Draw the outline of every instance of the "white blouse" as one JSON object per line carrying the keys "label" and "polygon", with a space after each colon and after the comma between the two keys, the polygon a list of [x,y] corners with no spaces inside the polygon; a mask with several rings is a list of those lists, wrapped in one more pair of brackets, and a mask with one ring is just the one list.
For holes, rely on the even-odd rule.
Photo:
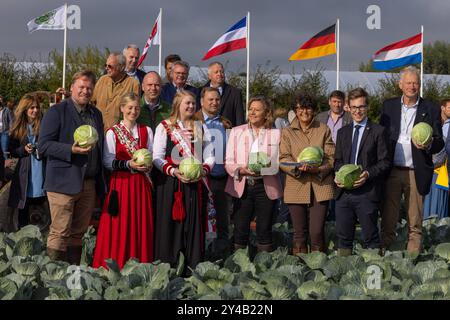
{"label": "white blouse", "polygon": [[[154,143],[153,150],[153,163],[160,171],[164,172],[163,169],[164,165],[167,164],[167,160],[165,159],[166,151],[167,140],[168,136],[166,130],[161,122],[155,129]],[[211,136],[209,131],[205,124],[202,125],[204,134],[203,141],[203,159],[198,159],[204,164],[208,165],[209,169],[211,170],[215,163],[214,150],[214,146],[212,142]],[[175,158],[178,157],[178,149],[176,148],[176,152],[172,151],[173,155],[173,159],[177,159]],[[181,121],[177,121],[178,125],[183,129],[185,128]],[[173,175],[173,170],[171,170],[170,174]]]}
{"label": "white blouse", "polygon": [[[109,129],[106,134],[103,155],[103,164],[107,169],[112,170],[112,164],[116,157],[116,136],[113,130]],[[150,127],[146,127],[148,134],[147,149],[152,153],[153,145],[153,133]],[[131,133],[134,138],[139,142],[139,136],[138,123],[131,129]]]}

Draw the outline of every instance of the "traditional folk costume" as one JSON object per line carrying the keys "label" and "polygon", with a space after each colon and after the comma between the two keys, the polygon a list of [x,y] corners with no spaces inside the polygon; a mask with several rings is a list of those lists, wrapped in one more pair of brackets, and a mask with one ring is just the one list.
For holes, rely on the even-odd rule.
{"label": "traditional folk costume", "polygon": [[106,266],[105,259],[111,258],[116,261],[121,269],[129,258],[136,258],[141,262],[153,262],[153,238],[154,234],[152,200],[152,184],[147,174],[134,171],[128,166],[128,161],[132,159],[132,154],[139,149],[146,148],[151,151],[153,143],[153,134],[151,129],[143,125],[136,124],[130,132],[121,122],[107,131],[103,163],[106,168],[113,170],[110,181],[109,191],[104,204],[100,221],[94,258],[93,267]]}
{"label": "traditional folk costume", "polygon": [[155,131],[154,156],[154,164],[157,169],[154,180],[156,192],[155,247],[155,260],[160,260],[175,266],[181,251],[185,257],[187,266],[194,268],[203,259],[205,248],[205,235],[208,229],[208,216],[207,212],[208,194],[206,186],[207,182],[205,178],[193,183],[183,183],[173,175],[175,170],[182,158],[194,155],[202,164],[208,175],[215,163],[212,145],[209,136],[209,132],[205,125],[202,126],[203,138],[198,137],[193,141],[189,141],[182,135],[183,125],[179,120],[173,127],[167,119],[158,125]]}

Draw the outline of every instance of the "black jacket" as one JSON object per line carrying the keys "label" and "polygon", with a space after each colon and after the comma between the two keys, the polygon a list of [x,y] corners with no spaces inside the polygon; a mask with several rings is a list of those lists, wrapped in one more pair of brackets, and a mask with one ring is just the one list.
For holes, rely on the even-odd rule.
{"label": "black jacket", "polygon": [[[10,193],[8,201],[8,207],[14,208],[23,209],[25,206],[27,198],[27,191],[28,185],[29,175],[31,168],[31,157],[34,156],[29,154],[24,148],[27,143],[29,143],[28,139],[21,141],[14,138],[10,138],[9,145],[9,150],[12,157],[19,159],[15,169],[13,177],[11,183]],[[43,168],[44,171],[44,165]]]}
{"label": "black jacket", "polygon": [[[220,105],[220,115],[228,119],[231,123],[233,127],[241,125],[246,122],[245,117],[245,109],[243,103],[241,90],[224,82]],[[210,87],[210,82],[207,82],[204,87]],[[201,91],[203,87],[199,90]]]}
{"label": "black jacket", "polygon": [[[369,120],[366,125],[360,142],[357,163],[362,166],[364,171],[367,170],[369,174],[369,177],[365,184],[358,188],[345,191],[351,193],[360,194],[367,193],[370,200],[377,202],[381,200],[383,182],[386,175],[389,170],[391,161],[388,149],[388,139],[386,130],[380,125],[373,123]],[[352,145],[353,127],[353,122],[338,130],[335,153],[335,171],[337,171],[344,165],[350,163]],[[336,200],[342,195],[343,189],[338,188],[336,194]]]}
{"label": "black jacket", "polygon": [[[444,143],[442,135],[442,128],[440,116],[440,108],[431,102],[420,97],[419,100],[414,125],[420,122],[427,122],[433,129],[433,141],[430,150],[418,150],[412,142],[412,156],[414,167],[415,176],[417,188],[420,194],[424,196],[429,193],[433,175],[434,168],[432,160],[432,154],[438,153],[444,147]],[[389,141],[389,148],[391,159],[393,160],[396,144],[399,137],[401,122],[401,96],[384,101],[383,105],[380,123],[388,131]]]}

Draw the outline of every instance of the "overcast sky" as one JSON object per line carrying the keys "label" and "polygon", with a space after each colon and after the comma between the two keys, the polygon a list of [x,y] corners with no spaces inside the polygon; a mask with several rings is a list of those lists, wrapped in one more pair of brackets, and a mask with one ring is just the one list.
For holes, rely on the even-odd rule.
{"label": "overcast sky", "polygon": [[[204,62],[200,60],[214,42],[230,27],[250,11],[251,15],[251,68],[270,60],[271,66],[278,66],[286,73],[294,67],[298,71],[318,65],[327,70],[336,70],[336,55],[319,59],[289,62],[288,57],[311,37],[340,18],[341,52],[341,71],[357,71],[359,63],[368,61],[373,53],[387,44],[412,36],[420,32],[420,24],[425,26],[424,38],[426,43],[438,40],[450,41],[448,29],[450,17],[450,0],[392,0],[388,1],[352,0],[251,0],[229,0],[225,1],[205,0],[137,0],[118,1],[96,0],[67,2],[79,5],[81,12],[81,30],[69,30],[68,35],[68,46],[72,48],[90,45],[119,51],[128,43],[134,43],[142,48],[160,8],[163,8],[163,56],[172,53],[178,53],[193,66],[206,66],[210,61]],[[29,34],[26,27],[28,21],[64,3],[57,0],[0,0],[0,52],[13,54],[20,59],[30,57],[47,57],[48,52],[54,48],[63,52],[63,31],[39,31]],[[246,53],[244,49],[218,56],[218,61],[227,62],[231,70],[245,70]],[[368,5],[378,5],[381,10],[381,30],[369,30],[365,24],[369,16],[366,12]],[[144,65],[154,65],[158,64],[158,47],[152,47]]]}

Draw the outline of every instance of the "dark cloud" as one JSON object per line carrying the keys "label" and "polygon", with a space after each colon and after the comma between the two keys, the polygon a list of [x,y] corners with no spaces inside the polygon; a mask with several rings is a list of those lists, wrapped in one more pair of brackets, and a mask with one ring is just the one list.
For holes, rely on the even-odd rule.
{"label": "dark cloud", "polygon": [[[224,31],[250,11],[251,15],[251,61],[253,67],[271,60],[271,65],[281,67],[286,73],[293,67],[298,70],[319,65],[328,70],[335,70],[336,57],[332,56],[308,62],[288,62],[288,58],[299,46],[313,35],[333,23],[339,16],[341,23],[341,70],[357,70],[359,63],[368,61],[374,52],[387,44],[418,33],[422,23],[425,28],[425,43],[437,40],[449,41],[447,27],[450,2],[446,0],[399,0],[395,1],[347,0],[325,0],[307,1],[291,0],[265,1],[231,0],[227,1],[199,0],[188,1],[178,0],[149,0],[110,1],[103,0],[91,1],[83,0],[71,2],[80,6],[82,18],[82,30],[69,31],[68,42],[70,47],[92,45],[102,48],[107,47],[113,50],[121,50],[126,43],[135,43],[142,47],[160,7],[164,9],[163,22],[163,55],[176,52],[193,65],[206,66],[201,57]],[[28,20],[61,5],[62,1],[50,0],[1,0],[0,5],[0,52],[8,52],[20,57],[45,57],[54,47],[62,52],[63,33],[58,31],[38,31],[30,35],[25,28]],[[366,9],[371,3],[381,7],[381,30],[368,30],[366,26]],[[245,49],[218,57],[220,61],[228,62],[231,69],[245,68]],[[157,64],[157,47],[150,51],[146,64]]]}

